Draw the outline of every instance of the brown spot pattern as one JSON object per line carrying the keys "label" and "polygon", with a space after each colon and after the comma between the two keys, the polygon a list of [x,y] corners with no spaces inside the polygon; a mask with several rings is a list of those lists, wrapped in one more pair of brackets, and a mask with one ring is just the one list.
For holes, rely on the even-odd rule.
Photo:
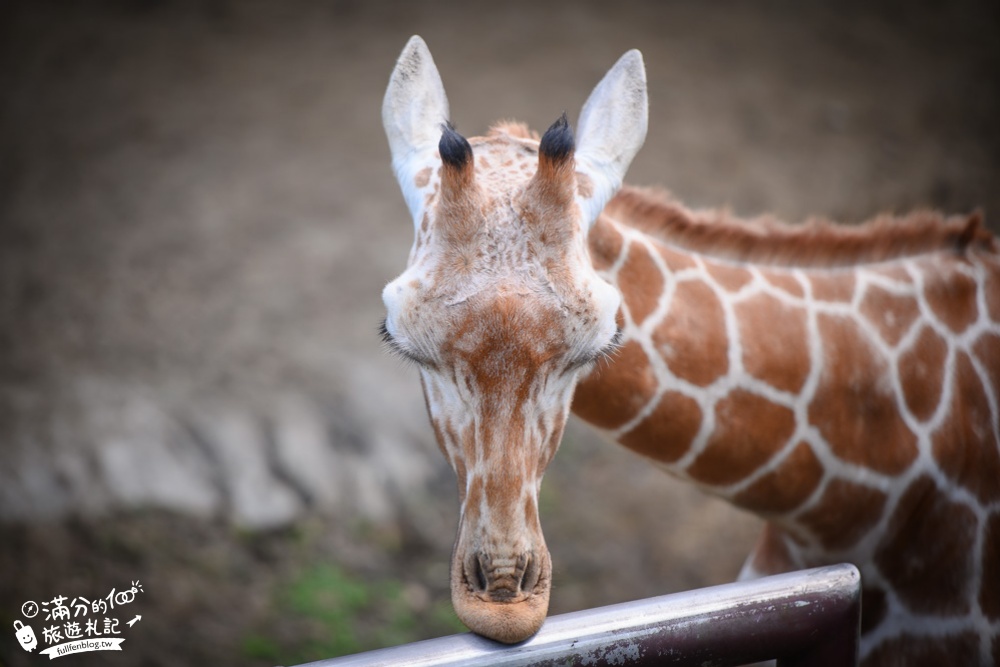
{"label": "brown spot pattern", "polygon": [[782,531],[770,523],[766,523],[759,539],[754,548],[752,566],[759,573],[769,575],[782,573],[797,569],[782,537]]}
{"label": "brown spot pattern", "polygon": [[743,268],[733,265],[710,262],[706,262],[706,269],[708,273],[722,288],[728,292],[736,292],[752,281],[752,276],[750,272]]}
{"label": "brown spot pattern", "polygon": [[686,269],[694,268],[696,265],[692,258],[665,245],[659,245],[659,252],[665,263],[669,271],[676,272]]}
{"label": "brown spot pattern", "polygon": [[863,667],[873,667],[890,665],[894,667],[916,667],[971,666],[979,664],[979,639],[977,635],[968,632],[949,636],[935,637],[918,636],[906,633],[892,639],[888,639],[881,643],[868,655],[863,663]]}
{"label": "brown spot pattern", "polygon": [[613,225],[600,217],[588,233],[588,242],[592,264],[597,271],[604,271],[610,269],[622,252],[624,244],[624,238]]}
{"label": "brown spot pattern", "polygon": [[[994,621],[1000,620],[1000,512],[994,512],[988,517],[984,531],[982,558],[983,569],[979,602],[983,613],[990,619]],[[1000,636],[994,640],[1000,640]]]}
{"label": "brown spot pattern", "polygon": [[855,279],[854,274],[846,271],[831,271],[810,273],[809,277],[812,287],[812,297],[818,301],[837,302],[850,302],[853,298],[855,287]]}
{"label": "brown spot pattern", "polygon": [[713,291],[703,283],[691,281],[678,282],[669,311],[652,335],[653,342],[674,375],[699,386],[706,386],[728,372],[728,342],[723,309]]}
{"label": "brown spot pattern", "polygon": [[897,295],[876,286],[870,286],[860,304],[860,312],[878,331],[883,340],[890,346],[895,346],[919,316],[919,306],[915,297],[906,295]]}
{"label": "brown spot pattern", "polygon": [[929,273],[924,290],[924,294],[928,304],[939,319],[954,332],[959,333],[963,331],[977,319],[978,314],[976,300],[976,285],[972,278],[957,272]]}
{"label": "brown spot pattern", "polygon": [[772,285],[784,291],[790,295],[799,298],[804,298],[804,293],[802,287],[798,280],[790,273],[786,271],[770,271],[768,272],[763,272],[763,277]]}
{"label": "brown spot pattern", "polygon": [[618,280],[625,302],[634,322],[638,324],[645,320],[655,308],[664,286],[664,277],[645,246],[640,244],[630,244],[627,259],[619,271]]}
{"label": "brown spot pattern", "polygon": [[875,562],[902,602],[914,612],[959,615],[967,613],[971,605],[968,583],[973,575],[973,545],[977,522],[974,513],[966,506],[950,501],[943,495],[928,475],[915,480],[899,501],[875,555]]}
{"label": "brown spot pattern", "polygon": [[887,379],[887,365],[875,352],[855,323],[848,319],[820,314],[817,320],[823,350],[824,366],[809,414],[810,421],[821,433],[837,456],[845,461],[864,466],[886,474],[898,474],[907,468],[917,456],[916,438],[899,415],[894,396],[889,391]]}
{"label": "brown spot pattern", "polygon": [[645,353],[636,341],[627,341],[618,352],[609,366],[600,366],[578,384],[572,404],[573,412],[598,428],[609,429],[620,427],[634,417],[653,397],[657,390],[657,382]]}
{"label": "brown spot pattern", "polygon": [[423,188],[429,183],[432,172],[431,167],[426,167],[420,170],[414,177],[414,183],[417,188]]}
{"label": "brown spot pattern", "polygon": [[795,430],[795,417],[791,409],[776,404],[748,391],[736,389],[716,404],[716,425],[706,448],[687,469],[688,474],[703,483],[720,485],[731,484],[739,481],[766,462],[785,445]]}
{"label": "brown spot pattern", "polygon": [[638,453],[664,463],[672,463],[681,457],[689,448],[701,425],[702,413],[697,403],[689,397],[676,392],[665,392],[653,412],[632,430],[620,439],[621,443]]}
{"label": "brown spot pattern", "polygon": [[994,322],[1000,322],[1000,264],[996,261],[986,265],[987,274],[984,286],[984,292],[988,316]]}
{"label": "brown spot pattern", "polygon": [[908,272],[902,264],[894,263],[885,266],[875,271],[876,274],[883,276],[898,283],[912,284],[912,280]]}
{"label": "brown spot pattern", "polygon": [[801,309],[790,307],[775,297],[762,293],[736,305],[735,309],[743,350],[743,366],[748,373],[776,388],[794,393],[800,391],[810,373],[810,362],[805,311]]}
{"label": "brown spot pattern", "polygon": [[863,635],[875,630],[885,618],[888,610],[885,591],[875,587],[863,586],[861,604],[862,609],[861,620],[861,631]]}
{"label": "brown spot pattern", "polygon": [[898,372],[905,400],[908,408],[917,419],[925,421],[931,417],[938,406],[942,394],[946,359],[948,350],[946,342],[927,325],[917,338],[912,347],[899,357]]}
{"label": "brown spot pattern", "polygon": [[875,489],[842,479],[833,479],[827,486],[818,504],[800,516],[799,521],[813,533],[826,549],[845,549],[852,546],[866,534],[880,519],[886,500],[886,495]]}
{"label": "brown spot pattern", "polygon": [[813,493],[823,476],[823,467],[807,442],[800,442],[775,470],[766,474],[733,498],[735,504],[756,513],[771,514],[788,512],[799,506]]}
{"label": "brown spot pattern", "polygon": [[985,504],[1000,499],[1000,445],[997,441],[992,426],[992,416],[987,396],[980,380],[967,355],[961,352],[956,359],[954,386],[948,417],[933,436],[933,453],[942,471],[951,479],[966,488]]}

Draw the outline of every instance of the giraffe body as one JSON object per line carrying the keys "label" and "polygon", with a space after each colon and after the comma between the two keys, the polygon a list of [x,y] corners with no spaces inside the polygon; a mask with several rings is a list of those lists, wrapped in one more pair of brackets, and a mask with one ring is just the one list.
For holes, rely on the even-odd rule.
{"label": "giraffe body", "polygon": [[[732,251],[734,240],[723,235],[732,223],[715,213],[693,214],[658,194],[625,188],[590,232],[591,256],[604,277],[621,290],[624,343],[618,357],[580,382],[572,410],[623,444],[710,492],[768,519],[768,527],[742,573],[749,577],[844,561],[859,565],[864,583],[863,646],[875,665],[883,655],[904,664],[918,664],[924,655],[943,655],[959,664],[995,663],[1000,626],[1000,412],[1000,260],[993,238],[976,231],[976,219],[943,220],[929,213],[862,229],[798,229],[789,240],[833,246],[846,235],[867,234],[875,247],[838,253],[822,248],[781,257],[768,252],[767,234]],[[925,227],[925,248],[901,256],[874,243],[881,234],[905,236],[906,227]],[[685,249],[670,240],[692,226],[706,226],[709,237]]]}
{"label": "giraffe body", "polygon": [[740,223],[716,213],[692,213],[654,191],[621,188],[621,181],[646,132],[645,76],[638,51],[625,55],[593,92],[582,110],[576,141],[563,118],[539,138],[517,123],[497,125],[487,136],[466,140],[449,127],[445,92],[425,44],[414,37],[401,55],[382,109],[395,170],[415,222],[415,240],[406,271],[386,287],[384,337],[390,347],[418,365],[434,434],[457,475],[462,515],[452,561],[452,597],[457,613],[472,630],[501,641],[518,642],[538,630],[547,610],[552,568],[538,519],[537,493],[571,410],[621,443],[707,490],[768,519],[767,528],[743,571],[748,577],[843,561],[855,562],[864,576],[863,657],[871,664],[1000,663],[1000,251],[975,217],[946,219],[926,213],[849,229],[818,223],[796,228],[765,221]]}

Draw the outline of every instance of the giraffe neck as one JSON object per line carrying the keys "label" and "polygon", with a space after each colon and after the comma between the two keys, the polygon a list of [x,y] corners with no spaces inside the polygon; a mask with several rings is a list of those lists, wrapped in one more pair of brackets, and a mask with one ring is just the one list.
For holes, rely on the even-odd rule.
{"label": "giraffe neck", "polygon": [[[666,233],[651,234],[648,220],[634,219],[638,208],[611,204],[589,235],[593,265],[624,294],[619,318],[625,342],[613,362],[597,369],[577,387],[572,410],[619,442],[711,492],[771,522],[746,572],[761,574],[849,559],[861,568],[866,584],[866,652],[875,656],[882,641],[902,641],[899,628],[924,615],[960,626],[973,654],[986,660],[992,635],[1000,637],[1000,259],[989,238],[962,246],[943,229],[937,246],[895,256],[885,248],[846,264],[844,252],[835,263],[814,258],[801,267],[681,250]],[[756,258],[752,247],[739,249],[744,257]]]}

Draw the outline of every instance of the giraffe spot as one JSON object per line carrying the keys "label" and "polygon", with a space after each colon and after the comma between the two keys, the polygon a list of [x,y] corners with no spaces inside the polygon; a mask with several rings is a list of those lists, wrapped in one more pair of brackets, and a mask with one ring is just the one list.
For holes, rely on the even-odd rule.
{"label": "giraffe spot", "polygon": [[909,329],[920,313],[918,303],[915,297],[907,295],[897,295],[877,286],[872,285],[868,288],[860,305],[860,312],[876,329],[884,341],[891,346],[897,345],[903,336]]}
{"label": "giraffe spot", "polygon": [[756,513],[772,514],[789,512],[799,506],[813,493],[823,476],[823,467],[807,442],[800,442],[790,454],[772,471],[763,476],[732,499],[735,504]]}
{"label": "giraffe spot", "polygon": [[822,497],[816,506],[799,516],[799,522],[811,531],[826,549],[846,549],[852,546],[877,524],[883,511],[887,498],[885,494],[873,488],[841,479],[833,479],[827,486]]}
{"label": "giraffe spot", "polygon": [[1000,394],[1000,335],[991,333],[986,333],[978,339],[972,348],[974,354],[988,374],[988,381],[992,386],[995,393]]}
{"label": "giraffe spot", "polygon": [[472,516],[478,516],[482,505],[484,493],[484,486],[482,478],[477,474],[468,482],[468,488],[465,500],[465,512]]}
{"label": "giraffe spot", "polygon": [[688,449],[699,430],[702,419],[702,411],[695,400],[677,392],[668,391],[662,396],[653,412],[633,429],[619,439],[621,443],[638,453],[660,462],[671,463],[680,458]]}
{"label": "giraffe spot", "polygon": [[901,601],[913,612],[958,615],[967,613],[971,607],[969,583],[973,576],[973,547],[977,523],[975,514],[966,506],[949,500],[931,477],[926,475],[914,481],[900,499],[874,556],[874,561]]}
{"label": "giraffe spot", "polygon": [[580,197],[585,199],[589,198],[593,195],[594,189],[593,183],[589,176],[580,172],[576,172],[577,192]]}
{"label": "giraffe spot", "polygon": [[539,517],[536,502],[533,495],[529,493],[525,497],[523,512],[524,521],[526,526],[533,530],[539,529]]}
{"label": "giraffe spot", "polygon": [[770,523],[766,523],[760,537],[755,545],[751,565],[756,572],[765,575],[772,575],[791,571],[797,568],[782,536],[782,531]]}
{"label": "giraffe spot", "polygon": [[725,316],[721,305],[713,290],[703,283],[694,281],[683,281],[678,284],[668,313],[653,333],[652,340],[671,371],[678,377],[699,386],[706,386],[728,372],[728,341],[725,328]]}
{"label": "giraffe spot", "polygon": [[736,389],[716,404],[716,426],[705,449],[687,469],[687,473],[702,483],[720,485],[732,484],[742,479],[765,463],[785,445],[795,430],[795,417],[792,410],[742,389]]}
{"label": "giraffe spot", "polygon": [[605,271],[611,268],[623,251],[624,239],[614,225],[600,218],[589,231],[588,242],[592,265],[599,271]]}
{"label": "giraffe spot", "polygon": [[985,266],[986,279],[984,285],[984,293],[987,310],[990,319],[994,322],[1000,323],[1000,266],[996,263],[990,263]]}
{"label": "giraffe spot", "polygon": [[976,282],[968,276],[957,272],[947,273],[935,273],[928,275],[925,285],[924,294],[928,304],[934,313],[948,328],[957,333],[962,332],[977,319],[978,313],[976,294]]}
{"label": "giraffe spot", "polygon": [[762,293],[736,305],[735,310],[743,351],[743,364],[746,371],[752,376],[778,389],[796,393],[801,390],[810,373],[810,360],[805,312],[801,309],[788,306],[776,297]]}
{"label": "giraffe spot", "polygon": [[871,667],[888,665],[912,667],[939,667],[944,665],[967,666],[980,664],[979,636],[970,632],[963,632],[958,634],[946,635],[922,636],[905,633],[883,641],[873,649],[862,663],[863,667]]}
{"label": "giraffe spot", "polygon": [[898,374],[907,407],[916,418],[922,421],[929,419],[936,410],[942,394],[946,360],[948,351],[946,342],[929,326],[925,326],[910,349],[900,356],[898,364]]}
{"label": "giraffe spot", "polygon": [[710,276],[725,290],[732,293],[738,291],[753,280],[752,274],[744,268],[734,265],[727,264],[706,262],[706,269]]}
{"label": "giraffe spot", "polygon": [[848,462],[867,467],[884,474],[899,474],[917,458],[916,438],[902,419],[890,384],[888,367],[884,359],[877,354],[856,323],[847,318],[820,314],[817,321],[822,347],[823,367],[815,394],[809,410],[809,419],[826,440],[836,456]]}
{"label": "giraffe spot", "polygon": [[979,377],[966,354],[960,353],[956,360],[951,406],[947,417],[933,436],[933,454],[943,472],[952,480],[966,488],[985,504],[1000,499],[1000,447],[994,431],[994,420],[989,401]]}
{"label": "giraffe spot", "polygon": [[763,272],[763,276],[767,282],[794,297],[803,298],[804,294],[802,286],[796,278],[790,272],[784,271],[774,271],[772,272]]}
{"label": "giraffe spot", "polygon": [[903,265],[899,263],[891,263],[877,269],[874,273],[889,279],[895,282],[910,285],[912,284],[912,280],[909,274]]}
{"label": "giraffe spot", "polygon": [[682,270],[687,269],[695,268],[696,264],[690,256],[677,251],[672,248],[665,245],[659,245],[659,252],[665,263],[669,271],[676,273]]}
{"label": "giraffe spot", "polygon": [[[1000,512],[994,512],[987,519],[984,531],[982,557],[981,561],[983,566],[979,600],[983,614],[988,618],[994,621],[1000,620]],[[995,641],[1000,641],[1000,637],[996,637]]]}
{"label": "giraffe spot", "polygon": [[658,383],[645,352],[639,343],[631,339],[623,345],[608,366],[601,365],[578,383],[572,405],[573,411],[583,419],[601,429],[612,429],[622,426],[638,414],[641,409],[651,400],[657,391]]}
{"label": "giraffe spot", "polygon": [[431,167],[426,167],[417,172],[414,178],[414,183],[417,188],[421,189],[427,186],[433,173]]}
{"label": "giraffe spot", "polygon": [[656,307],[664,286],[664,275],[654,261],[645,245],[637,243],[629,244],[627,258],[619,271],[618,280],[626,306],[636,324],[642,323]]}
{"label": "giraffe spot", "polygon": [[863,635],[875,630],[882,622],[885,618],[888,611],[885,591],[877,587],[863,586],[862,588],[861,605],[862,609],[861,616],[861,631]]}
{"label": "giraffe spot", "polygon": [[833,270],[826,272],[813,272],[809,277],[812,287],[812,295],[815,300],[830,302],[851,302],[855,289],[855,278],[853,274],[847,271],[837,271]]}

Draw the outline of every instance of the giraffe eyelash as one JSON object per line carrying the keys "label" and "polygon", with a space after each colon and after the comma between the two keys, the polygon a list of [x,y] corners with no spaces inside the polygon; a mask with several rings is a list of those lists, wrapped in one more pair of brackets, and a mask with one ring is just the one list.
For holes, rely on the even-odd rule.
{"label": "giraffe eyelash", "polygon": [[614,357],[621,348],[623,337],[623,330],[618,326],[611,340],[603,347],[596,352],[588,356],[580,358],[571,364],[570,368],[581,368],[589,365],[601,363],[611,363]]}
{"label": "giraffe eyelash", "polygon": [[378,327],[378,333],[385,349],[394,356],[406,362],[418,365],[426,365],[422,359],[405,348],[398,342],[388,330],[387,325],[387,320],[383,318]]}
{"label": "giraffe eyelash", "polygon": [[624,336],[622,327],[616,327],[616,330],[610,342],[601,349],[594,358],[594,362],[606,362],[610,363],[621,348]]}

